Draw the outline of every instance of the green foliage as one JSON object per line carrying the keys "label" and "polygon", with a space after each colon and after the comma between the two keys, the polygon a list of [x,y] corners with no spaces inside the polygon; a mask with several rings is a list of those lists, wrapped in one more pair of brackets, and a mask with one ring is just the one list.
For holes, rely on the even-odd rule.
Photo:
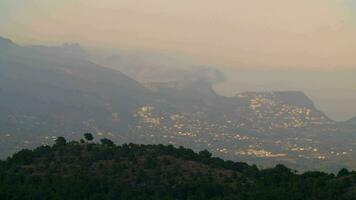
{"label": "green foliage", "polygon": [[212,154],[208,151],[206,150],[202,150],[204,151],[200,151],[199,154],[199,158],[203,161],[207,161],[211,158]]}
{"label": "green foliage", "polygon": [[356,173],[344,169],[339,172],[338,176],[320,172],[308,172],[300,175],[283,165],[277,165],[275,168],[260,170],[255,166],[250,166],[244,163],[228,161],[213,157],[209,151],[202,151],[198,153],[183,147],[176,148],[171,145],[142,145],[132,144],[116,145],[108,139],[102,139],[100,144],[91,143],[65,142],[64,138],[56,141],[54,147],[46,146],[39,147],[34,150],[22,150],[5,161],[0,161],[0,199],[86,199],[157,200],[233,200],[237,199],[246,200],[315,200],[319,199],[328,200],[355,200]]}
{"label": "green foliage", "polygon": [[111,147],[115,146],[114,142],[109,139],[105,138],[104,138],[100,140],[102,145],[104,145],[111,146]]}
{"label": "green foliage", "polygon": [[92,141],[94,138],[92,134],[90,133],[84,133],[84,138],[88,141]]}
{"label": "green foliage", "polygon": [[346,176],[350,174],[350,172],[346,169],[345,168],[341,169],[338,173],[338,176]]}
{"label": "green foliage", "polygon": [[64,146],[67,142],[65,138],[63,137],[58,137],[55,142],[55,145],[58,146]]}

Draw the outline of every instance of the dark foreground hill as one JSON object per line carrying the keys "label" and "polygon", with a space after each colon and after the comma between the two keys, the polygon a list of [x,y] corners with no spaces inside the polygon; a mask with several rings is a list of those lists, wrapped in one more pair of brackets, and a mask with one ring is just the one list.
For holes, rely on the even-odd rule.
{"label": "dark foreground hill", "polygon": [[117,146],[109,140],[103,138],[100,144],[84,142],[74,142],[66,143],[65,138],[57,139],[55,146],[42,146],[34,150],[23,150],[4,161],[0,162],[0,199],[131,199],[153,200],[161,199],[194,199],[198,200],[211,199],[225,199],[292,200],[313,199],[334,200],[340,199],[345,200],[356,199],[356,173],[345,170],[341,170],[337,176],[320,172],[309,172],[302,174],[298,174],[280,164],[271,169],[260,170],[255,166],[250,166],[244,163],[228,161],[212,157],[208,150],[197,153],[182,147],[176,148],[171,145],[148,145],[126,144]]}

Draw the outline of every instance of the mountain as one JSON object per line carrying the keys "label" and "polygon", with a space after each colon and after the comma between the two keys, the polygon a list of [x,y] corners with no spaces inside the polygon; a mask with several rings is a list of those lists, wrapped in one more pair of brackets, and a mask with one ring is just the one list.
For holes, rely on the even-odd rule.
{"label": "mountain", "polygon": [[1,49],[5,49],[10,48],[10,47],[16,45],[9,39],[0,37],[0,45]]}
{"label": "mountain", "polygon": [[351,127],[336,123],[328,118],[325,114],[318,110],[307,96],[301,92],[292,91],[278,92],[248,92],[239,94],[233,97],[226,97],[216,94],[212,88],[211,83],[202,81],[198,82],[182,81],[184,82],[152,83],[146,85],[156,96],[160,96],[161,101],[157,101],[151,104],[147,104],[136,111],[135,116],[138,122],[131,130],[132,141],[140,141],[144,143],[161,143],[187,146],[195,150],[208,149],[217,155],[227,159],[240,160],[250,163],[254,163],[264,166],[272,166],[279,163],[304,171],[316,169],[330,171],[336,171],[345,166],[355,169],[356,164],[353,160],[353,145],[356,140],[355,129]]}
{"label": "mountain", "polygon": [[[277,129],[300,128],[319,125],[331,125],[336,123],[330,119],[322,112],[315,107],[314,104],[304,93],[296,91],[270,92],[247,92],[241,93],[233,97],[226,97],[216,94],[211,83],[203,80],[198,81],[179,81],[163,83],[154,83],[146,84],[148,88],[158,96],[160,96],[168,102],[170,109],[165,109],[165,111],[170,110],[172,115],[172,112],[183,112],[192,114],[196,112],[205,112],[203,116],[209,116],[210,119],[214,118],[216,122],[220,122],[224,123],[227,121],[234,123],[240,128],[252,131],[253,130],[262,133],[267,133]],[[160,105],[152,105],[159,110],[164,102],[160,102]]]}
{"label": "mountain", "polygon": [[256,167],[239,162],[227,161],[214,157],[207,150],[197,153],[183,147],[176,148],[171,145],[139,145],[133,144],[117,146],[109,140],[105,139],[101,140],[101,144],[78,142],[66,143],[65,138],[58,138],[54,146],[42,146],[32,150],[22,150],[5,161],[0,161],[0,199],[91,199],[175,199],[179,200],[192,199],[220,199],[224,200],[233,199],[240,199],[244,200],[255,199],[265,200],[270,199],[278,199],[311,200],[315,199],[336,200],[354,200],[356,195],[356,172],[350,172],[345,169],[341,170],[337,176],[321,172],[308,172],[301,174],[297,174],[292,170],[282,165],[278,165],[273,168],[261,170]]}
{"label": "mountain", "polygon": [[19,148],[30,143],[38,143],[45,142],[60,132],[75,136],[76,132],[90,131],[101,132],[127,132],[129,124],[134,120],[132,112],[142,104],[150,101],[150,92],[136,81],[118,71],[102,67],[85,59],[84,51],[77,45],[66,45],[58,47],[24,46],[20,46],[6,39],[0,39],[0,122],[2,126],[0,131],[4,138],[1,142],[1,151],[4,152],[7,143]]}
{"label": "mountain", "polygon": [[79,44],[65,44],[61,46],[20,46],[7,39],[0,39],[0,157],[6,157],[17,150],[24,148],[33,148],[43,144],[51,144],[60,133],[71,139],[77,139],[82,132],[92,132],[98,137],[107,137],[116,142],[133,142],[147,144],[170,144],[189,147],[197,151],[207,149],[215,155],[228,159],[242,161],[268,167],[281,163],[302,171],[318,169],[319,170],[336,171],[344,167],[356,169],[354,145],[356,141],[355,126],[334,122],[314,106],[313,102],[303,93],[294,91],[276,92],[245,92],[232,97],[221,96],[214,91],[213,84],[224,78],[219,72],[208,68],[202,68],[182,73],[190,76],[171,76],[167,82],[140,83],[117,70],[106,68],[91,62],[87,52]]}
{"label": "mountain", "polygon": [[225,80],[225,74],[219,70],[215,68],[198,64],[194,61],[183,56],[156,53],[152,53],[139,51],[122,51],[118,50],[119,52],[112,53],[108,52],[89,52],[90,59],[99,64],[114,69],[116,69],[122,72],[140,82],[145,83],[161,81],[159,82],[169,82],[187,80],[191,81],[194,80],[199,80],[203,79],[212,82],[220,82]]}
{"label": "mountain", "polygon": [[244,115],[248,117],[252,123],[257,124],[254,128],[259,129],[264,126],[269,129],[284,128],[291,128],[305,127],[309,125],[323,125],[336,123],[331,120],[323,113],[316,108],[313,103],[304,93],[296,91],[285,91],[281,92],[247,92],[239,94],[237,96],[249,102],[249,111]]}
{"label": "mountain", "polygon": [[356,117],[355,117],[351,119],[346,121],[347,124],[356,125]]}

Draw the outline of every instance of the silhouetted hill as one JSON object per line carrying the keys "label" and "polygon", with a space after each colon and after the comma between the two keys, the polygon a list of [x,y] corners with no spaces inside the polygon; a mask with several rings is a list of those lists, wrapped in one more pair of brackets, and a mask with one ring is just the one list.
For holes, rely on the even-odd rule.
{"label": "silhouetted hill", "polygon": [[176,148],[171,145],[148,145],[126,144],[117,146],[109,140],[103,139],[100,144],[84,142],[74,142],[66,143],[64,139],[60,137],[54,146],[42,146],[32,150],[22,150],[5,161],[0,161],[0,198],[5,200],[16,199],[141,199],[149,200],[168,199],[186,200],[191,199],[219,199],[223,200],[238,199],[244,200],[255,199],[263,200],[272,199],[295,200],[312,200],[316,199],[333,200],[352,200],[356,198],[356,173],[345,170],[341,170],[337,176],[320,172],[308,172],[300,175],[282,165],[278,165],[274,168],[262,170],[244,163],[228,161],[213,157],[208,151],[202,151],[198,153],[182,147]]}

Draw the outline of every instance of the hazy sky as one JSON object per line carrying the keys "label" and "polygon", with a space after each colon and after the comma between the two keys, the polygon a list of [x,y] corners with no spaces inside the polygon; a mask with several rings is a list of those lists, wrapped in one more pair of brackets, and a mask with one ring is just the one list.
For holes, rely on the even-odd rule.
{"label": "hazy sky", "polygon": [[[347,110],[348,114],[339,114],[338,117],[343,118],[349,117],[351,112],[356,113],[356,79],[347,75],[349,70],[356,72],[356,0],[99,0],[0,0],[0,35],[11,38],[21,43],[48,43],[55,44],[65,42],[77,42],[92,46],[109,46],[114,48],[135,49],[182,54],[188,55],[202,63],[228,68],[267,69],[274,68],[281,69],[301,69],[307,74],[309,70],[314,70],[313,74],[319,79],[315,70],[329,70],[323,80],[317,80],[318,83],[324,83],[323,90],[326,99],[328,91],[332,96],[332,91],[342,91],[341,99],[349,99],[347,106],[355,109],[336,107],[335,112],[342,113]],[[333,77],[330,68],[335,72],[334,82],[327,83],[329,76]],[[317,93],[311,81],[310,89],[303,83],[304,88]],[[261,76],[259,84],[268,84]],[[290,88],[303,89],[295,82],[296,86]],[[334,103],[335,95],[328,100]],[[278,76],[271,76],[279,83]],[[287,81],[285,76],[282,81]]]}
{"label": "hazy sky", "polygon": [[221,65],[231,66],[258,67],[356,67],[356,19],[353,15],[356,10],[354,0],[185,0],[53,0],[0,0],[0,8],[1,34],[26,42],[40,41],[47,42],[75,41],[95,45],[110,45],[116,47],[147,49],[177,52],[191,55],[205,62]]}

